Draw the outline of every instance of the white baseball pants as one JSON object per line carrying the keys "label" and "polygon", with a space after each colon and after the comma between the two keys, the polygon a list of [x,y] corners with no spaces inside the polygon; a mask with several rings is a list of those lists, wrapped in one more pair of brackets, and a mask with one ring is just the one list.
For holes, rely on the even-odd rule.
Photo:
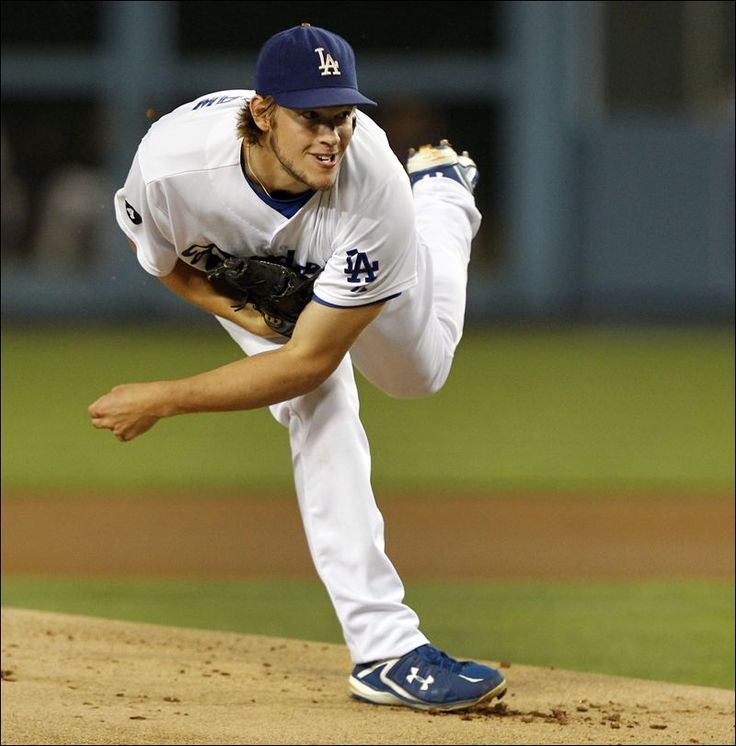
{"label": "white baseball pants", "polygon": [[[418,260],[418,285],[387,303],[381,313],[364,332],[330,378],[309,394],[269,407],[274,417],[289,430],[295,485],[308,546],[317,571],[331,598],[353,661],[358,664],[402,655],[427,642],[415,612],[403,602],[403,583],[384,551],[384,525],[371,487],[371,459],[369,445],[359,415],[359,401],[352,367],[353,363],[370,382],[391,396],[405,398],[425,396],[438,391],[446,381],[463,328],[470,243],[482,220],[470,192],[449,178],[424,178],[414,186],[417,229],[421,242]],[[218,319],[247,356],[276,347],[273,343],[253,335],[223,319]]]}

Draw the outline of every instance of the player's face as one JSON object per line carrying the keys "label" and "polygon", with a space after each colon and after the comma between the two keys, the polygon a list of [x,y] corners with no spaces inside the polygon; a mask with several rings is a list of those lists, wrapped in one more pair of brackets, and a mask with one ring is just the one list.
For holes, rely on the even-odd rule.
{"label": "player's face", "polygon": [[317,190],[326,190],[334,185],[340,165],[353,134],[355,114],[354,107],[341,106],[306,110],[297,110],[280,107],[276,111],[266,143],[277,163],[283,179],[287,177],[293,182],[288,186],[281,186],[286,191],[301,192],[306,187]]}

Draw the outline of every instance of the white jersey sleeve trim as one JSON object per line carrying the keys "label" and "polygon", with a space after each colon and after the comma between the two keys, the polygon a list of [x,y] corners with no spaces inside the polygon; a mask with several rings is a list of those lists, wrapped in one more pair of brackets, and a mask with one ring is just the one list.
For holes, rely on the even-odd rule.
{"label": "white jersey sleeve trim", "polygon": [[400,296],[402,292],[398,292],[385,298],[380,299],[361,304],[347,305],[340,305],[323,300],[316,295],[312,295],[312,299],[318,303],[327,307],[333,308],[344,309],[365,307],[384,303]]}

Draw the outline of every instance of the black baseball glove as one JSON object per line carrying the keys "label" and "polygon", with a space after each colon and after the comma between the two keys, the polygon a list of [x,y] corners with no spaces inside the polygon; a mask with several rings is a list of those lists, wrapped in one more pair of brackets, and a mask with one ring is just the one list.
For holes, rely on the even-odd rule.
{"label": "black baseball glove", "polygon": [[313,285],[318,273],[310,277],[303,277],[293,270],[276,263],[273,259],[255,257],[244,259],[230,256],[217,267],[207,272],[208,278],[219,291],[237,301],[233,308],[240,311],[247,304],[253,305],[263,316],[265,321],[272,330],[286,337],[291,337],[296,322],[301,312],[312,297]]}

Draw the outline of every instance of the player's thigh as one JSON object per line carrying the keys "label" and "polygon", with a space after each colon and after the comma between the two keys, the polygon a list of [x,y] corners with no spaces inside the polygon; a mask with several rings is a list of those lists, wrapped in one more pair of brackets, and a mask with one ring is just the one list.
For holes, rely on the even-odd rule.
{"label": "player's thigh", "polygon": [[452,362],[454,347],[449,339],[447,332],[420,295],[413,290],[387,303],[382,312],[361,335],[350,351],[354,365],[372,384],[390,396],[398,398],[417,398],[431,395],[440,389],[446,380]]}

